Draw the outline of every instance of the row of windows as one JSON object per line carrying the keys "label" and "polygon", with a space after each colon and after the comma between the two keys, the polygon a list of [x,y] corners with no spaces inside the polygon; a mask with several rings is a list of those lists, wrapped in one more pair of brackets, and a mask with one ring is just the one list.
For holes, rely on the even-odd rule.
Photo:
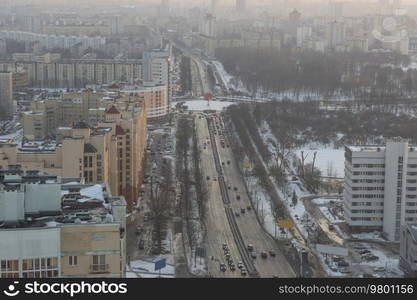
{"label": "row of windows", "polygon": [[356,168],[385,168],[385,164],[354,164],[353,167]]}
{"label": "row of windows", "polygon": [[351,213],[368,213],[366,214],[375,213],[383,213],[383,210],[352,210]]}
{"label": "row of windows", "polygon": [[[354,174],[352,175],[358,176],[358,175],[375,176],[385,176],[385,172],[360,172],[356,171],[352,173]],[[416,174],[417,176],[417,173]]]}
{"label": "row of windows", "polygon": [[384,198],[384,194],[355,194],[351,196],[353,197],[351,198],[359,198],[370,199],[375,198],[382,199]]}
{"label": "row of windows", "polygon": [[370,202],[352,202],[351,205],[354,206],[372,206],[373,203],[374,205],[375,206],[382,206],[384,205],[383,202],[374,202],[376,203]]}
{"label": "row of windows", "polygon": [[[355,179],[351,181],[354,183],[385,183],[385,180],[383,179]],[[416,181],[417,183],[417,180]]]}
{"label": "row of windows", "polygon": [[353,187],[352,190],[354,191],[358,191],[362,190],[367,191],[371,191],[375,190],[384,191],[384,187]]}
{"label": "row of windows", "polygon": [[368,217],[352,217],[351,220],[354,221],[381,221],[384,219],[381,217],[376,217],[372,218]]}

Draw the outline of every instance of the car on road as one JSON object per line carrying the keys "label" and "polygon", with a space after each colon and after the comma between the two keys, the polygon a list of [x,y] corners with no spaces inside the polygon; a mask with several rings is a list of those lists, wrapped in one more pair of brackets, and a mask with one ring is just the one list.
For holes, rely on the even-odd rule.
{"label": "car on road", "polygon": [[210,176],[207,176],[206,179],[209,180],[210,180]]}
{"label": "car on road", "polygon": [[367,249],[366,249],[359,251],[359,254],[363,255],[366,254],[371,253],[371,251]]}
{"label": "car on road", "polygon": [[264,259],[265,259],[269,256],[268,255],[266,251],[262,251],[261,253],[261,257]]}
{"label": "car on road", "polygon": [[145,246],[145,242],[142,238],[139,242],[138,247],[140,250],[143,250]]}
{"label": "car on road", "polygon": [[234,191],[238,191],[238,188],[236,187],[234,187]]}
{"label": "car on road", "polygon": [[244,214],[245,212],[245,208],[241,208],[241,213]]}
{"label": "car on road", "polygon": [[220,271],[225,272],[227,269],[226,265],[223,263],[221,264],[220,265]]}
{"label": "car on road", "polygon": [[275,257],[276,255],[276,254],[272,249],[271,251],[270,249],[269,254],[271,257]]}
{"label": "car on road", "polygon": [[256,253],[254,252],[251,253],[251,258],[254,259],[258,258],[257,257]]}
{"label": "car on road", "polygon": [[241,275],[243,276],[247,276],[247,272],[245,268],[244,270],[242,267],[241,271]]}
{"label": "car on road", "polygon": [[222,250],[227,250],[228,248],[228,244],[227,243],[223,243],[222,247],[224,249]]}
{"label": "car on road", "polygon": [[335,229],[335,228],[333,224],[329,224],[328,227],[329,230],[332,231]]}
{"label": "car on road", "polygon": [[235,212],[235,216],[237,217],[241,217],[240,216],[239,212]]}
{"label": "car on road", "polygon": [[228,160],[227,163],[229,165],[232,163]]}
{"label": "car on road", "polygon": [[250,211],[251,211],[252,207],[251,209],[251,206],[247,206],[247,210]]}
{"label": "car on road", "polygon": [[230,265],[229,266],[229,267],[232,272],[236,270],[236,268],[234,264]]}
{"label": "car on road", "polygon": [[236,195],[236,199],[239,200],[241,199],[240,195]]}
{"label": "car on road", "polygon": [[254,246],[252,244],[248,244],[247,248],[249,252],[250,251],[253,251],[254,250]]}
{"label": "car on road", "polygon": [[245,268],[244,267],[243,262],[242,261],[238,261],[237,266],[239,269]]}

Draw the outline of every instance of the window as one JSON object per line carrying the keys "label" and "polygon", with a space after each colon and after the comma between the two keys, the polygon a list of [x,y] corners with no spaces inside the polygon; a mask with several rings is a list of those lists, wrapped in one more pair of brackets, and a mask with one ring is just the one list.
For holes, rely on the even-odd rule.
{"label": "window", "polygon": [[69,265],[72,266],[76,266],[78,263],[78,257],[76,256],[69,256]]}

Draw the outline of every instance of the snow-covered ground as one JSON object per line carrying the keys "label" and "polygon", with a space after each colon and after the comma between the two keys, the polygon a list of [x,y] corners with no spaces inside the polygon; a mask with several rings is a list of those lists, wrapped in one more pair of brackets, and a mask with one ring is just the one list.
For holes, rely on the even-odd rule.
{"label": "snow-covered ground", "polygon": [[334,224],[337,223],[341,223],[345,221],[336,217],[338,216],[334,216],[330,211],[329,208],[325,206],[322,206],[318,208],[320,209],[322,213],[326,218],[330,222]]}
{"label": "snow-covered ground", "polygon": [[[235,104],[234,102],[218,101],[212,100],[208,101],[204,100],[192,100],[190,101],[186,101],[184,105],[187,106],[189,111],[196,111],[213,110],[220,111],[229,106]],[[172,103],[173,107],[178,103],[174,102]]]}
{"label": "snow-covered ground", "polygon": [[309,147],[305,147],[296,151],[298,157],[301,158],[301,153],[303,150],[304,156],[308,155],[307,156],[305,163],[312,163],[314,158],[314,153],[317,152],[315,163],[315,166],[322,172],[322,176],[325,176],[343,178],[344,176],[344,148],[335,149],[324,147],[317,148],[315,147]]}
{"label": "snow-covered ground", "polygon": [[326,205],[331,203],[332,202],[337,203],[341,203],[344,201],[340,199],[321,198],[316,198],[318,199],[313,199],[312,202],[313,203],[317,205]]}
{"label": "snow-covered ground", "polygon": [[130,264],[126,266],[127,270],[126,276],[130,278],[140,277],[141,278],[158,278],[161,273],[161,277],[166,278],[171,278],[175,277],[175,267],[167,263],[166,267],[159,271],[155,271],[155,262],[163,258],[164,257],[158,257],[152,261],[148,261],[142,260],[131,261]]}
{"label": "snow-covered ground", "polygon": [[23,136],[23,130],[21,129],[16,132],[5,135],[0,136],[0,141],[6,141],[11,140],[15,143],[20,142],[22,140]]}
{"label": "snow-covered ground", "polygon": [[221,80],[223,84],[226,88],[228,90],[231,88],[237,91],[248,94],[248,91],[242,82],[231,75],[225,70],[223,64],[219,61],[212,61],[212,62],[216,69],[218,74],[220,75]]}
{"label": "snow-covered ground", "polygon": [[352,238],[360,240],[368,240],[383,241],[387,241],[381,237],[381,233],[379,232],[374,232],[366,233],[366,232],[364,233],[352,234]]}

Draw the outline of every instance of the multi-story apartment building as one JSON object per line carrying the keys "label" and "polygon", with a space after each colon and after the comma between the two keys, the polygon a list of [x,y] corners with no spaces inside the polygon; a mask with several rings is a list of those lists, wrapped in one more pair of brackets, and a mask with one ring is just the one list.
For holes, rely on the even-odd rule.
{"label": "multi-story apartment building", "polygon": [[417,277],[417,222],[412,224],[407,224],[401,227],[400,248],[400,265],[407,275],[411,277]]}
{"label": "multi-story apartment building", "polygon": [[131,85],[138,84],[142,77],[142,60],[121,60],[105,59],[101,60],[95,59],[61,59],[63,60],[43,61],[0,61],[0,71],[23,69],[27,72],[28,76],[29,86],[43,88],[83,88],[89,85],[109,85],[115,83],[122,83]]}
{"label": "multi-story apartment building", "polygon": [[59,127],[68,127],[80,121],[84,121],[90,126],[94,126],[104,119],[104,108],[100,108],[100,99],[105,95],[101,93],[84,92],[80,93],[67,93],[63,94],[58,98],[48,98],[47,100],[33,101],[30,107],[30,111],[23,113],[22,118],[24,136],[30,140],[42,140],[49,136],[54,135]]}
{"label": "multi-story apartment building", "polygon": [[161,50],[154,50],[150,52],[145,52],[143,55],[143,85],[149,87],[153,87],[166,86],[166,93],[168,108],[173,94],[173,89],[172,76],[171,78],[173,64],[172,63],[173,58],[170,54],[172,50],[170,49],[165,51]]}
{"label": "multi-story apartment building", "polygon": [[397,138],[386,140],[386,147],[368,146],[345,147],[345,179],[344,206],[346,221],[351,231],[367,231],[376,230],[381,231],[386,238],[391,241],[398,241],[400,237],[400,227],[409,223],[417,222],[417,148],[409,145],[407,140]]}
{"label": "multi-story apartment building", "polygon": [[76,183],[66,183],[55,176],[41,174],[37,171],[23,171],[19,168],[0,170],[0,221],[3,225],[0,231],[0,278],[37,278],[60,277],[124,277],[126,261],[126,219],[126,203],[123,197],[112,197],[107,185],[88,185]]}
{"label": "multi-story apartment building", "polygon": [[149,121],[156,120],[166,117],[169,113],[169,104],[168,87],[165,85],[159,85],[157,86],[147,87],[131,88],[127,88],[122,91],[124,93],[131,94],[132,93],[141,99],[142,99],[146,106],[147,113],[147,117]]}
{"label": "multi-story apartment building", "polygon": [[63,49],[68,49],[78,44],[85,48],[99,49],[105,46],[106,42],[106,38],[99,36],[84,36],[86,35],[76,36],[61,35],[51,34],[42,34],[30,32],[14,31],[0,31],[0,39],[7,39],[22,42],[38,43],[41,47],[49,50],[58,48]]}
{"label": "multi-story apartment building", "polygon": [[0,72],[0,111],[1,109],[0,115],[0,119],[12,118],[13,114],[13,77],[11,72]]}
{"label": "multi-story apartment building", "polygon": [[[0,167],[5,168],[9,165],[19,164],[26,168],[40,170],[66,178],[83,178],[88,184],[101,183],[108,183],[114,195],[124,195],[128,204],[128,208],[132,209],[138,195],[139,189],[143,179],[143,164],[145,156],[147,133],[147,120],[145,107],[138,97],[131,94],[125,103],[121,102],[117,106],[110,106],[104,112],[104,120],[100,120],[97,126],[91,128],[84,122],[77,122],[73,126],[59,127],[55,130],[56,141],[52,142],[44,141],[27,141],[19,145],[7,143],[0,144]],[[79,120],[78,115],[74,113],[73,120]],[[37,121],[33,118],[35,126]],[[46,122],[44,117],[41,122]]]}

